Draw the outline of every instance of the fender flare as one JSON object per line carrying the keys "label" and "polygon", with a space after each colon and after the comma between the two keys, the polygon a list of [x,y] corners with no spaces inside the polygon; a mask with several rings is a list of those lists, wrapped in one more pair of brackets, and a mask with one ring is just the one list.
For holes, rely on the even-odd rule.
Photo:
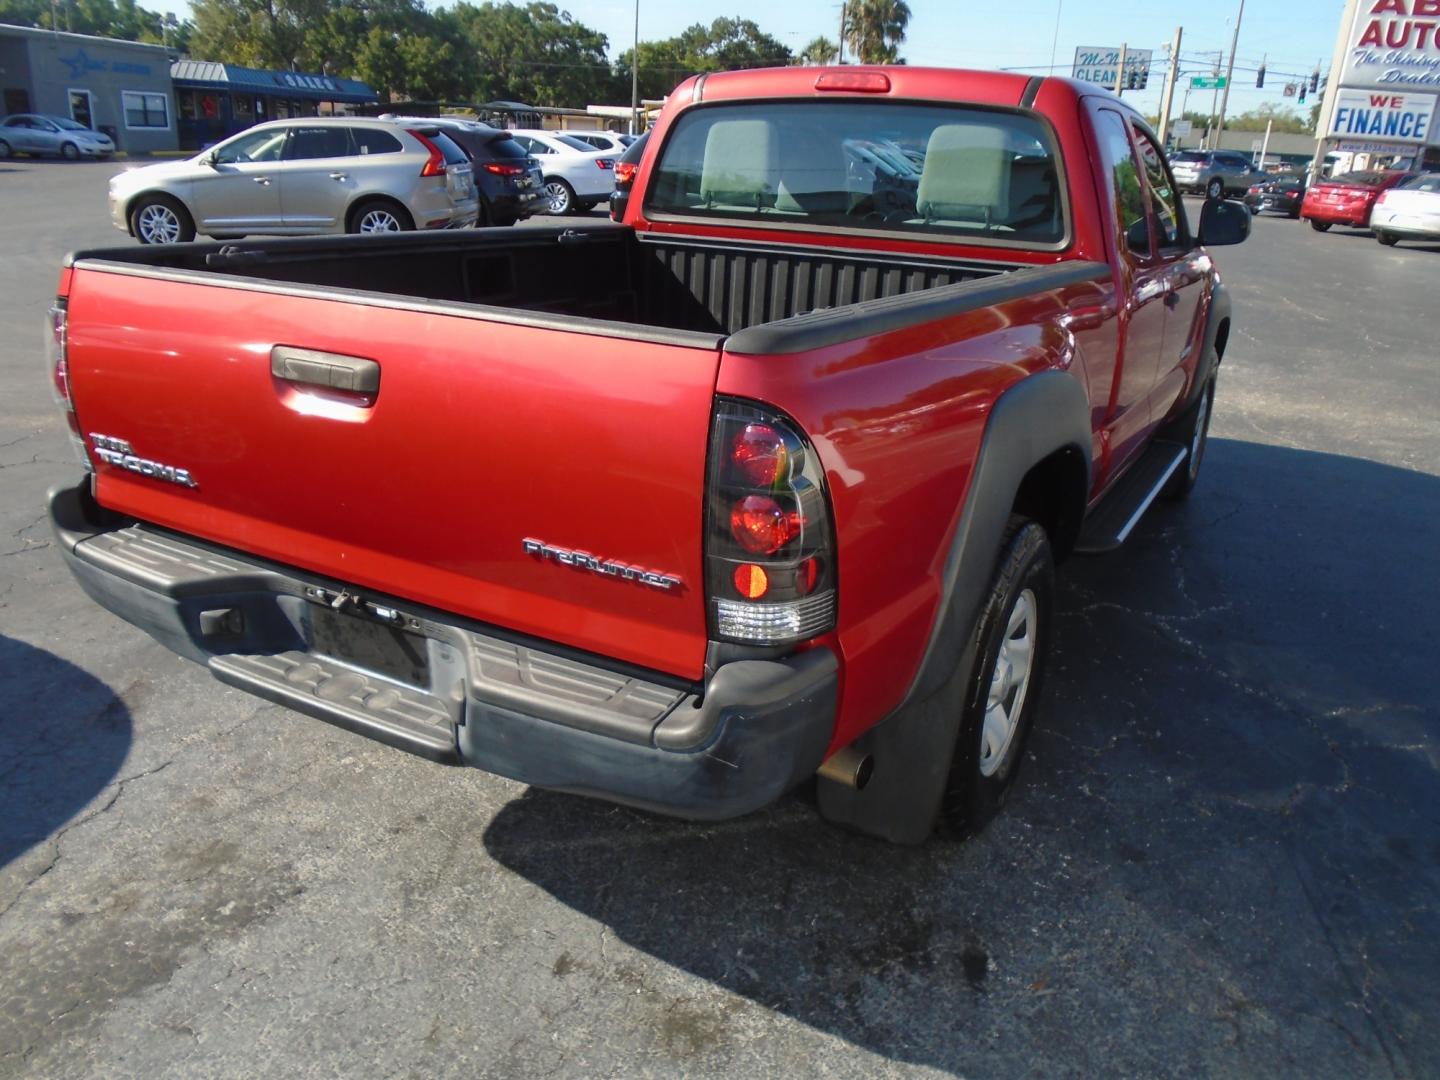
{"label": "fender flare", "polygon": [[[1217,282],[1213,288],[1203,336],[1203,351],[1183,407],[1180,411],[1181,415],[1192,406],[1203,388],[1214,376],[1223,357],[1224,348],[1228,341],[1228,325],[1231,319],[1232,304],[1229,292],[1223,284]],[[1226,325],[1226,338],[1218,339],[1221,325]]]}
{"label": "fender flare", "polygon": [[974,624],[991,581],[1016,497],[1028,471],[1059,451],[1075,450],[1084,465],[1084,492],[1088,495],[1091,470],[1090,402],[1084,386],[1068,371],[1050,370],[1029,377],[1007,389],[993,406],[975,463],[974,473],[947,553],[939,609],[923,658],[906,695],[890,715],[855,740],[855,748],[874,757],[874,774],[865,788],[859,791],[820,779],[818,793],[821,812],[827,819],[861,832],[901,843],[920,843],[930,835],[942,800],[954,749],[966,677],[974,662]]}

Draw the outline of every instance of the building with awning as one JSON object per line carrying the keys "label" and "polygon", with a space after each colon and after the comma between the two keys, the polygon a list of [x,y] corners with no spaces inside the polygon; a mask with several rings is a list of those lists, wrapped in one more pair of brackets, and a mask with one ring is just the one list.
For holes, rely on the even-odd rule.
{"label": "building with awning", "polygon": [[379,95],[365,83],[328,74],[258,69],[209,61],[179,60],[169,66],[177,107],[180,146],[185,149],[200,149],[257,123],[277,119],[344,113],[348,107],[377,104]]}

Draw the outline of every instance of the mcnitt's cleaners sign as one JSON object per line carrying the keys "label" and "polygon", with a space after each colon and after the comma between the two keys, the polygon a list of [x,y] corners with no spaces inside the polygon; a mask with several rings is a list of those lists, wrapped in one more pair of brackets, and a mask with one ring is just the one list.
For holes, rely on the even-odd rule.
{"label": "mcnitt's cleaners sign", "polygon": [[1422,143],[1430,139],[1437,99],[1435,95],[1366,90],[1343,89],[1337,92],[1329,133],[1331,138],[1377,140]]}
{"label": "mcnitt's cleaners sign", "polygon": [[1362,0],[1350,31],[1340,84],[1349,87],[1387,87],[1397,89],[1409,87],[1440,87],[1440,0]]}

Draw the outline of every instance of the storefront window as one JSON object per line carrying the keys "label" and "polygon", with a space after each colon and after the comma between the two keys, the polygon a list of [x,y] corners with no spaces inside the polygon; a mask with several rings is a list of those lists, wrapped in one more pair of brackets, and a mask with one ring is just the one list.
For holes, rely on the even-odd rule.
{"label": "storefront window", "polygon": [[182,120],[191,121],[196,120],[196,95],[194,91],[182,91],[176,93],[177,106],[179,116]]}
{"label": "storefront window", "polygon": [[254,118],[254,97],[249,94],[235,94],[232,98],[232,103],[235,118],[242,123],[248,124]]}
{"label": "storefront window", "polygon": [[122,102],[127,128],[169,128],[168,97],[164,94],[122,91]]}

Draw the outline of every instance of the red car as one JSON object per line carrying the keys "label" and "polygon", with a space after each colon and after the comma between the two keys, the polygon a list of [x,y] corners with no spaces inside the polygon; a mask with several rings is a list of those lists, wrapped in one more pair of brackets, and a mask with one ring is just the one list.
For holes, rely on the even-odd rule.
{"label": "red car", "polygon": [[903,841],[980,828],[1001,806],[1020,765],[1059,618],[1052,566],[1070,553],[1118,547],[1157,496],[1185,496],[1198,476],[1232,309],[1208,246],[1244,240],[1252,217],[1239,202],[1208,201],[1192,229],[1155,134],[1128,102],[1088,83],[1010,73],[861,66],[722,72],[692,77],[671,94],[640,160],[622,222],[97,250],[71,256],[50,318],[53,379],[87,474],[51,496],[51,518],[68,565],[97,602],[246,692],[439,761],[471,765],[524,782],[702,820],[735,817],[772,801],[818,772],[821,813],[856,830]]}
{"label": "red car", "polygon": [[1360,228],[1368,228],[1372,211],[1376,201],[1381,193],[1415,176],[1414,172],[1379,170],[1366,170],[1347,173],[1318,182],[1306,192],[1300,211],[1300,217],[1309,221],[1313,229],[1324,232],[1336,223]]}

